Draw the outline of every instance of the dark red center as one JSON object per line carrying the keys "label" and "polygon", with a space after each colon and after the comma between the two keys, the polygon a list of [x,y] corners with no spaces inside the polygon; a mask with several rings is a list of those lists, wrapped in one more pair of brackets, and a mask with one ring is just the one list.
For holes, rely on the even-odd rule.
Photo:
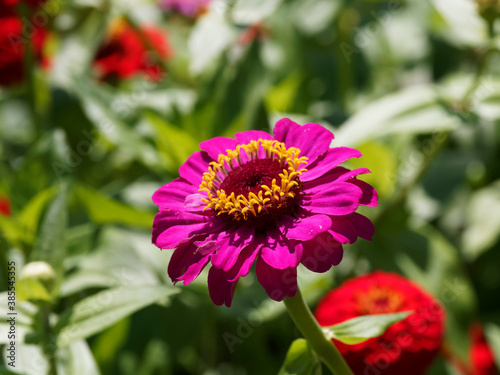
{"label": "dark red center", "polygon": [[250,192],[258,195],[262,185],[266,185],[271,188],[273,178],[276,179],[278,185],[281,185],[281,179],[278,175],[283,172],[283,169],[277,160],[265,159],[259,159],[245,163],[232,170],[224,180],[220,186],[228,196],[229,195],[234,192],[235,196],[242,195],[247,197]]}
{"label": "dark red center", "polygon": [[[219,187],[228,195],[234,193],[236,197],[241,194],[248,199],[251,192],[257,195],[262,190],[262,184],[271,188],[273,179],[276,179],[276,184],[281,187],[281,178],[279,174],[283,173],[283,168],[278,160],[266,159],[258,159],[246,163],[233,169],[225,178]],[[250,213],[245,221],[241,220],[240,224],[250,225],[254,227],[258,230],[263,230],[277,221],[285,214],[291,215],[296,208],[300,187],[300,180],[299,185],[292,188],[291,191],[295,193],[295,197],[286,197],[284,201],[264,208],[257,217]],[[223,214],[221,215],[230,221],[236,220],[232,215]],[[257,212],[258,205],[253,205]]]}

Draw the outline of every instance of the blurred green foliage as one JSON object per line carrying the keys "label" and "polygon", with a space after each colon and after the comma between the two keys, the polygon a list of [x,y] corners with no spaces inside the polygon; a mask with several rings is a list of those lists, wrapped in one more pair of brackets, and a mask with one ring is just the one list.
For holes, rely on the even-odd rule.
{"label": "blurred green foliage", "polygon": [[[44,260],[54,268],[57,286],[51,292],[35,281],[19,280],[18,293],[32,302],[17,302],[18,373],[42,375],[57,367],[59,374],[201,374],[205,375],[315,373],[319,366],[304,370],[301,358],[310,354],[306,343],[297,340],[286,354],[290,343],[300,336],[281,304],[270,301],[251,274],[240,282],[231,309],[214,306],[209,299],[204,274],[188,287],[173,286],[165,273],[170,254],[151,245],[150,230],[156,208],[149,199],[156,189],[176,177],[179,166],[205,139],[251,129],[271,131],[276,120],[287,116],[300,123],[316,122],[335,132],[334,146],[358,147],[365,155],[348,166],[370,168],[373,173],[365,178],[380,191],[380,207],[365,212],[376,224],[375,240],[346,246],[343,262],[327,274],[315,274],[299,269],[299,284],[311,307],[331,288],[350,277],[375,269],[399,272],[421,284],[445,306],[448,315],[446,339],[458,356],[467,359],[469,326],[476,321],[484,323],[487,336],[500,362],[500,142],[500,36],[498,22],[482,19],[473,0],[386,1],[380,0],[213,0],[208,12],[195,19],[159,11],[158,5],[148,0],[50,0],[46,8],[52,34],[49,46],[51,69],[34,67],[23,86],[0,90],[0,194],[9,198],[13,214],[0,217],[0,300],[6,301],[7,261],[15,261],[18,275],[26,262]],[[164,63],[168,71],[160,82],[151,82],[140,76],[112,83],[97,80],[92,61],[110,23],[121,16],[136,25],[155,24],[167,33],[175,56]],[[7,343],[7,304],[0,304],[0,347]],[[439,361],[430,373],[454,373]]]}

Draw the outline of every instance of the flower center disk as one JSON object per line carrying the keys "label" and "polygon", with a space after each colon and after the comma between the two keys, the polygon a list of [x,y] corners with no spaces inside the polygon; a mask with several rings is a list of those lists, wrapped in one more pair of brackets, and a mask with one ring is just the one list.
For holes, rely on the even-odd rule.
{"label": "flower center disk", "polygon": [[301,167],[307,165],[307,157],[300,157],[300,150],[294,147],[286,148],[283,142],[259,139],[244,145],[238,145],[236,150],[227,150],[227,154],[220,154],[217,162],[211,162],[207,172],[205,172],[199,190],[207,193],[207,198],[203,199],[206,204],[205,210],[209,209],[229,221],[243,225],[250,225],[258,229],[264,229],[285,214],[292,214],[296,206],[301,187],[299,177],[306,169]]}

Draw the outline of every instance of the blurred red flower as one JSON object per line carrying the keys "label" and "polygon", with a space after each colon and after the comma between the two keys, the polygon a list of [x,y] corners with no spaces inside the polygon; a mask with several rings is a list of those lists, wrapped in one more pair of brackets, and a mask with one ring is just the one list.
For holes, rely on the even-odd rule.
{"label": "blurred red flower", "polygon": [[11,207],[10,201],[7,196],[0,196],[0,215],[5,216],[10,216],[12,212]]}
{"label": "blurred red flower", "polygon": [[473,370],[472,375],[498,375],[499,373],[495,363],[494,355],[485,338],[481,324],[474,324],[470,330],[471,345],[469,351],[469,356]]}
{"label": "blurred red flower", "polygon": [[36,61],[40,62],[42,59],[42,54],[43,46],[47,36],[47,31],[43,28],[33,24],[29,25],[24,25],[21,19],[15,16],[0,17],[0,86],[10,86],[22,82],[25,76],[24,59],[25,54],[28,48],[32,49]]}
{"label": "blurred red flower", "polygon": [[[112,30],[109,37],[98,51],[94,63],[102,80],[117,79],[125,79],[140,73],[145,73],[147,78],[153,81],[157,82],[161,81],[163,74],[163,68],[157,62],[153,56],[149,48],[153,48],[157,55],[164,60],[170,59],[172,55],[172,49],[163,30],[150,26],[141,28],[141,36],[137,31],[127,24],[120,24]],[[147,41],[143,39],[147,37]]]}
{"label": "blurred red flower", "polygon": [[439,302],[407,279],[397,274],[378,271],[349,280],[338,288],[331,291],[321,300],[315,314],[320,326],[330,326],[361,315],[392,313],[406,311],[414,311],[407,318],[389,327],[383,335],[355,345],[349,345],[333,340],[351,368],[356,375],[395,375],[408,374],[417,375],[424,374],[438,353],[444,332],[445,313]]}

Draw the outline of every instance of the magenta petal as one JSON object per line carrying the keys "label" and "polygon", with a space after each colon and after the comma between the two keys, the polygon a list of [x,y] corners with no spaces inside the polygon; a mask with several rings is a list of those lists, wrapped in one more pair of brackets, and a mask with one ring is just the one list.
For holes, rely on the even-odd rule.
{"label": "magenta petal", "polygon": [[256,240],[251,244],[242,250],[235,265],[228,272],[228,280],[232,282],[233,281],[237,281],[240,277],[244,277],[249,273],[251,268],[263,245],[264,239],[260,240]]}
{"label": "magenta petal", "polygon": [[378,205],[378,194],[375,188],[374,188],[369,184],[363,181],[356,179],[350,179],[352,180],[348,180],[348,182],[356,185],[357,186],[362,190],[363,194],[360,200],[361,205],[373,207]]}
{"label": "magenta petal", "polygon": [[331,216],[332,224],[331,228],[329,232],[337,242],[344,244],[357,242],[358,234],[357,228],[353,224],[347,217],[347,216]]}
{"label": "magenta petal", "polygon": [[199,192],[198,191],[198,187],[191,184],[185,180],[181,178],[177,178],[171,182],[162,186],[153,194],[152,199],[155,204],[161,209],[164,208],[168,208],[172,209],[175,208],[182,209],[184,206],[184,201],[187,195]]}
{"label": "magenta petal", "polygon": [[196,278],[206,265],[210,259],[210,255],[204,255],[197,251],[197,246],[190,241],[179,245],[172,255],[168,267],[168,273],[173,282],[181,281],[183,280],[186,286]]}
{"label": "magenta petal", "polygon": [[207,222],[183,225],[175,225],[163,231],[156,239],[155,245],[163,249],[168,249],[175,248],[182,241],[193,237],[194,236],[202,234],[210,234],[222,230],[227,224],[220,218],[216,217]]}
{"label": "magenta petal", "polygon": [[288,268],[283,270],[276,269],[268,265],[262,258],[258,258],[256,268],[256,272],[258,280],[263,287],[270,298],[276,301],[282,301],[286,296],[293,297],[297,290],[297,273],[295,267]]}
{"label": "magenta petal", "polygon": [[301,150],[301,156],[305,156],[309,158],[309,163],[313,163],[314,159],[328,150],[334,137],[332,133],[323,127],[317,124],[306,124],[301,126],[289,119],[282,119],[277,122],[274,129],[274,133],[275,139],[281,142],[284,142],[287,148],[291,147],[295,147]]}
{"label": "magenta petal", "polygon": [[215,267],[211,267],[209,271],[208,278],[208,285],[210,297],[214,304],[220,306],[224,303],[227,307],[231,307],[232,300],[236,286],[237,282],[231,282],[226,279],[226,275],[224,271],[220,270]]}
{"label": "magenta petal", "polygon": [[346,217],[353,225],[357,230],[357,235],[360,237],[369,241],[371,241],[374,234],[374,226],[372,222],[366,217],[358,213],[353,213],[346,216]]}
{"label": "magenta petal", "polygon": [[163,232],[172,227],[182,225],[191,225],[196,224],[205,223],[210,220],[210,217],[206,215],[202,215],[185,212],[183,209],[172,209],[174,210],[168,209],[163,209],[155,215],[153,223],[152,238],[152,242],[159,247],[160,247],[157,242],[158,238]]}
{"label": "magenta petal", "polygon": [[[278,225],[287,238],[304,241],[308,241],[315,237],[320,233],[325,232],[331,227],[332,222],[329,216],[325,215],[313,215],[300,218],[293,218],[289,216],[284,216]],[[280,223],[284,227],[281,229]]]}
{"label": "magenta petal", "polygon": [[235,139],[227,137],[217,137],[204,141],[200,143],[200,148],[208,153],[210,157],[216,161],[218,160],[218,156],[221,154],[227,155],[227,151],[228,149],[232,150],[235,149],[238,143]]}
{"label": "magenta petal", "polygon": [[310,181],[320,177],[327,173],[331,171],[340,164],[349,159],[355,157],[359,157],[363,155],[358,150],[346,147],[337,147],[329,149],[325,154],[318,157],[314,163],[308,165],[306,171],[300,176],[301,181]]}
{"label": "magenta petal", "polygon": [[310,241],[304,242],[299,245],[303,247],[303,255],[301,263],[311,271],[321,273],[328,271],[333,265],[339,264],[343,256],[343,250],[342,245],[337,242],[329,233],[323,233]]}
{"label": "magenta petal", "polygon": [[274,138],[272,135],[266,132],[257,130],[250,130],[252,131],[248,131],[237,133],[235,135],[238,144],[247,144],[251,142],[252,141],[257,141],[258,139],[273,140]]}
{"label": "magenta petal", "polygon": [[362,192],[360,188],[353,184],[342,182],[333,182],[328,184],[304,190],[305,195],[303,196],[301,205],[305,210],[316,213],[320,213],[337,216],[338,215],[346,215],[355,211],[358,207]]}
{"label": "magenta petal", "polygon": [[310,181],[304,181],[303,186],[303,190],[306,190],[314,188],[321,187],[327,184],[334,182],[344,182],[356,178],[359,174],[371,173],[367,168],[363,168],[352,170],[347,169],[343,167],[335,167],[332,171],[327,173],[321,177]]}
{"label": "magenta petal", "polygon": [[207,195],[205,194],[195,193],[189,195],[185,198],[184,205],[185,210],[189,212],[197,212],[202,213],[204,208],[206,207],[206,203],[202,201],[202,199],[207,197]]}
{"label": "magenta petal", "polygon": [[294,245],[283,235],[278,231],[280,230],[274,228],[267,231],[267,237],[261,251],[261,258],[271,267],[282,270],[291,267],[296,267],[300,261],[301,254],[296,251]]}
{"label": "magenta petal", "polygon": [[203,173],[208,172],[209,163],[214,161],[206,152],[202,151],[197,151],[191,155],[183,165],[179,168],[179,172],[180,176],[189,182],[193,185],[197,186],[201,185]]}
{"label": "magenta petal", "polygon": [[237,230],[222,232],[217,240],[218,249],[216,253],[213,254],[212,259],[212,263],[215,267],[227,272],[234,266],[239,256],[241,251],[253,241],[255,232],[255,228],[244,226],[237,229]]}

